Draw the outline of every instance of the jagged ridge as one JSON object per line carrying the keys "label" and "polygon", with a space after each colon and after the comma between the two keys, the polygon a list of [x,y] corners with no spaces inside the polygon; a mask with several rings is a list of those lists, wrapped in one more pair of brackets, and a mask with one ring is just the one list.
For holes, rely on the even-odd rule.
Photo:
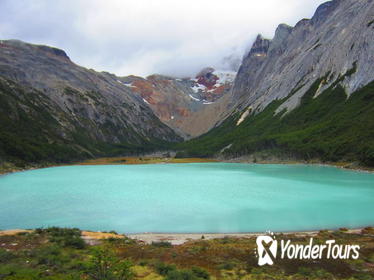
{"label": "jagged ridge", "polygon": [[321,5],[311,20],[303,19],[293,27],[283,24],[278,26],[273,40],[266,39],[259,35],[256,39],[250,51],[244,59],[236,77],[232,91],[231,107],[220,125],[201,137],[180,145],[180,156],[215,156],[236,157],[268,151],[273,155],[282,158],[314,159],[332,161],[344,160],[360,162],[367,165],[374,165],[374,135],[367,131],[373,131],[374,109],[373,91],[374,67],[370,61],[374,61],[374,29],[371,23],[374,17],[374,1],[334,0]]}

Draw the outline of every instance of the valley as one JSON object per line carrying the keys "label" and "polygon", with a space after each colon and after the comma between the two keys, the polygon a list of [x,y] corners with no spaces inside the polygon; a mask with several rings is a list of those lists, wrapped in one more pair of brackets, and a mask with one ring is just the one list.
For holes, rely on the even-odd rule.
{"label": "valley", "polygon": [[[349,162],[356,166],[367,167],[373,166],[373,121],[374,117],[373,88],[374,72],[372,68],[374,30],[371,24],[373,7],[372,1],[335,0],[322,4],[311,19],[303,19],[293,27],[283,24],[279,25],[272,40],[259,35],[248,52],[244,57],[239,69],[219,70],[208,67],[203,69],[193,77],[170,77],[156,74],[145,77],[132,76],[120,77],[107,72],[98,72],[75,65],[63,50],[46,46],[29,44],[18,40],[1,40],[0,45],[0,117],[1,121],[0,142],[0,162],[4,165],[24,166],[69,163],[91,158],[139,155],[165,150],[176,150],[178,158],[188,157],[213,158],[224,160],[231,160],[245,156],[255,162],[273,159],[284,160],[330,162]],[[348,22],[347,18],[355,19]]]}

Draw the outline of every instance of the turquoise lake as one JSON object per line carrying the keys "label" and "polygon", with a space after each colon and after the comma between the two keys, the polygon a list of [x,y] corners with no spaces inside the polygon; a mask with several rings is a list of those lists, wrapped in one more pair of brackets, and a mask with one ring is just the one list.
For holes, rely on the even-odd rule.
{"label": "turquoise lake", "polygon": [[0,229],[31,228],[54,226],[75,227],[88,230],[115,230],[122,233],[153,232],[262,232],[267,230],[276,231],[293,231],[374,225],[374,174],[351,171],[330,167],[299,165],[267,165],[224,163],[195,163],[189,164],[117,165],[55,167],[16,173],[0,177]]}

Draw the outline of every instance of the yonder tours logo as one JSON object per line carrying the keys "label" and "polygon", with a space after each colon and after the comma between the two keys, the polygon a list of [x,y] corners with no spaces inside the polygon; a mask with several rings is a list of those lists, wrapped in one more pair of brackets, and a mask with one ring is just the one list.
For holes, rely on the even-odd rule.
{"label": "yonder tours logo", "polygon": [[254,251],[257,257],[259,266],[268,265],[273,265],[277,258],[284,259],[312,260],[325,258],[328,259],[358,259],[360,247],[359,245],[350,245],[336,244],[336,240],[328,240],[321,244],[322,243],[315,244],[314,238],[311,237],[308,244],[300,244],[294,243],[290,240],[283,240],[277,241],[273,232],[268,232],[264,235],[258,236],[256,240],[257,249]]}

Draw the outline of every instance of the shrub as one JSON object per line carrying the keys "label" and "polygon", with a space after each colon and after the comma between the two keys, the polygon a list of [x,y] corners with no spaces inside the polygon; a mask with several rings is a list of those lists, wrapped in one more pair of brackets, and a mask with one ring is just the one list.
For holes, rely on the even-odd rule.
{"label": "shrub", "polygon": [[9,261],[14,258],[15,258],[15,255],[11,252],[9,252],[4,249],[0,248],[0,263],[4,263]]}
{"label": "shrub", "polygon": [[236,263],[230,261],[228,262],[223,263],[218,266],[219,269],[227,270],[231,270],[235,268],[236,264]]}
{"label": "shrub", "polygon": [[193,273],[192,271],[188,270],[175,270],[168,273],[165,279],[168,280],[194,280],[198,279]]}
{"label": "shrub", "polygon": [[192,270],[193,274],[197,277],[203,279],[210,279],[210,277],[209,273],[205,270],[199,267],[193,267]]}
{"label": "shrub", "polygon": [[187,269],[183,270],[178,270],[175,265],[167,264],[161,262],[157,262],[155,266],[155,269],[157,273],[165,277],[166,280],[191,280],[210,279],[210,277],[209,273],[205,270],[199,267],[194,267],[190,270]]}
{"label": "shrub", "polygon": [[155,264],[155,269],[157,273],[163,276],[166,276],[169,272],[177,270],[175,265],[171,265],[160,262],[159,262]]}
{"label": "shrub", "polygon": [[44,230],[49,236],[49,241],[58,244],[59,246],[66,247],[70,247],[78,249],[82,249],[85,247],[85,243],[83,239],[81,237],[81,231],[78,229],[52,227]]}
{"label": "shrub", "polygon": [[96,249],[93,251],[93,255],[90,261],[87,265],[86,272],[89,278],[96,280],[98,279],[103,280],[128,280],[133,279],[134,275],[131,270],[132,263],[128,260],[121,260],[112,253],[106,250],[100,249]]}
{"label": "shrub", "polygon": [[173,270],[169,272],[166,276],[165,280],[195,280],[210,279],[208,272],[198,267],[194,267],[190,270],[186,269],[187,270]]}
{"label": "shrub", "polygon": [[152,246],[159,247],[169,248],[173,246],[172,245],[170,242],[166,241],[161,241],[159,242],[152,242]]}
{"label": "shrub", "polygon": [[32,255],[35,257],[37,264],[41,265],[52,266],[61,268],[65,264],[69,263],[71,259],[68,256],[64,255],[60,247],[55,245],[47,245],[49,246],[44,246],[37,249],[32,252]]}

